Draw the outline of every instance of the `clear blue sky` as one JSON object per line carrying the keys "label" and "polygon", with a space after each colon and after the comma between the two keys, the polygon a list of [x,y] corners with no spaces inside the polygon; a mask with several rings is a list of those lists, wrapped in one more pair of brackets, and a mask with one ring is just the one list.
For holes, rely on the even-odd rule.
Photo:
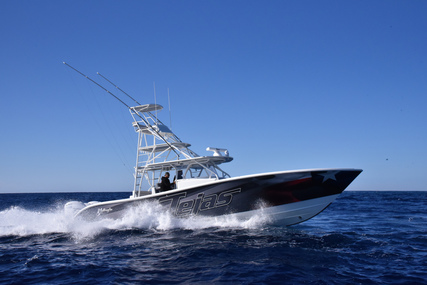
{"label": "clear blue sky", "polygon": [[235,161],[222,167],[233,176],[283,170],[338,167],[362,168],[365,172],[348,188],[352,190],[427,190],[427,149],[427,1],[372,1],[3,1],[0,10],[0,132],[0,192],[131,191],[137,137],[131,126],[131,118],[126,108],[64,65],[63,60],[109,87],[95,72],[100,72],[143,103],[154,103],[153,81],[156,87],[157,102],[167,107],[159,116],[165,122],[169,122],[167,87],[171,97],[172,129],[200,155],[207,155],[206,146],[228,148]]}

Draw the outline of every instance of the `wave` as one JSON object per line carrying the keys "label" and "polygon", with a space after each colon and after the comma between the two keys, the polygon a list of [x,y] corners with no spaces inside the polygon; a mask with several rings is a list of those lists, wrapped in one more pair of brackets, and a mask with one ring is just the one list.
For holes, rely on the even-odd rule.
{"label": "wave", "polygon": [[72,213],[65,211],[63,205],[59,205],[54,209],[43,211],[28,210],[17,206],[13,206],[0,212],[0,237],[9,236],[21,236],[38,235],[54,233],[63,233],[70,234],[75,240],[90,239],[104,232],[111,230],[125,230],[134,229],[166,231],[176,229],[180,229],[195,230],[215,227],[218,228],[240,228],[245,229],[258,228],[265,224],[268,218],[261,215],[251,217],[246,220],[240,220],[232,216],[210,217],[195,216],[183,219],[178,218],[167,212],[158,204],[154,203],[145,203],[138,207],[128,209],[121,219],[114,220],[110,219],[103,219],[95,221],[90,221],[74,218]]}

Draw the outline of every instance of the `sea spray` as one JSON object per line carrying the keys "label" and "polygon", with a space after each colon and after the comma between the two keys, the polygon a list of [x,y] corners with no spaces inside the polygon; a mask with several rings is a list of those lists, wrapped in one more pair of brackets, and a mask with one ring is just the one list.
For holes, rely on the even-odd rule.
{"label": "sea spray", "polygon": [[109,230],[119,230],[138,229],[162,231],[177,229],[197,230],[215,227],[218,228],[242,228],[247,229],[260,227],[267,221],[267,217],[262,215],[253,216],[244,220],[239,219],[232,215],[215,217],[193,216],[186,218],[179,218],[173,215],[158,203],[154,202],[149,203],[147,202],[134,207],[128,208],[121,219],[103,219],[92,221],[88,221],[74,217],[73,213],[64,209],[64,205],[58,205],[45,211],[41,210],[27,210],[17,206],[13,206],[0,212],[0,236],[23,236],[53,233],[64,233],[68,235],[77,242],[90,240],[103,233]]}
{"label": "sea spray", "polygon": [[57,232],[67,232],[68,230],[67,223],[68,225],[68,219],[62,210],[55,210],[47,212],[35,211],[27,210],[17,206],[13,206],[0,212],[0,236],[14,235],[19,236],[24,236],[36,234],[43,234]]}
{"label": "sea spray", "polygon": [[253,216],[244,220],[239,219],[232,215],[215,217],[197,216],[192,216],[185,218],[179,218],[175,216],[168,211],[165,211],[165,208],[156,202],[146,202],[148,203],[143,203],[136,207],[132,207],[127,210],[121,219],[113,220],[108,226],[109,229],[129,229],[133,228],[146,229],[167,230],[178,229],[183,229],[194,230],[214,227],[227,228],[256,228],[262,225],[267,221],[268,217],[263,215]]}

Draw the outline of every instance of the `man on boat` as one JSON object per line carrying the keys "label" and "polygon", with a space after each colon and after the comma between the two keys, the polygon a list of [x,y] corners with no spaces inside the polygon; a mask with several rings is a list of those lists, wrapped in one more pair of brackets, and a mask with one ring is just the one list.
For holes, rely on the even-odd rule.
{"label": "man on boat", "polygon": [[163,176],[161,180],[160,191],[165,191],[170,190],[172,189],[171,184],[169,179],[170,175],[169,172],[166,172],[164,176]]}

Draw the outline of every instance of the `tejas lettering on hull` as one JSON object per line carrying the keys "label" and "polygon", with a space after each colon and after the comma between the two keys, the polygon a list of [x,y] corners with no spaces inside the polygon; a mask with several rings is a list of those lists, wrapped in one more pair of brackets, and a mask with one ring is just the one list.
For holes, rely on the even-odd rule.
{"label": "tejas lettering on hull", "polygon": [[166,196],[159,199],[159,203],[164,206],[169,206],[169,211],[173,214],[179,217],[198,214],[200,212],[229,205],[232,201],[235,195],[236,194],[241,192],[241,187],[236,189],[228,190],[221,192],[217,194],[213,194],[205,195],[205,193],[199,193],[196,198],[192,199],[187,198],[187,192],[182,192]]}

